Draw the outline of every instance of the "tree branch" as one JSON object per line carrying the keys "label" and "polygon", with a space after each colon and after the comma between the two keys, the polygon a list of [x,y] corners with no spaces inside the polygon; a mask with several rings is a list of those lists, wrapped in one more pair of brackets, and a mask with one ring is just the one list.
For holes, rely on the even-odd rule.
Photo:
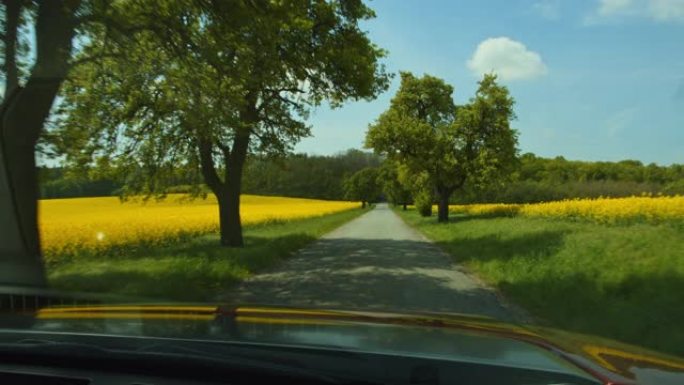
{"label": "tree branch", "polygon": [[3,36],[5,51],[4,55],[5,61],[3,67],[4,67],[6,83],[5,88],[5,95],[9,95],[18,85],[17,51],[16,53],[19,22],[21,11],[23,4],[23,0],[5,0],[5,30]]}
{"label": "tree branch", "polygon": [[105,58],[118,58],[122,59],[126,57],[122,54],[116,53],[105,53],[103,52],[98,54],[84,57],[78,59],[71,62],[71,66],[74,67],[79,65],[86,64],[91,62],[98,61]]}

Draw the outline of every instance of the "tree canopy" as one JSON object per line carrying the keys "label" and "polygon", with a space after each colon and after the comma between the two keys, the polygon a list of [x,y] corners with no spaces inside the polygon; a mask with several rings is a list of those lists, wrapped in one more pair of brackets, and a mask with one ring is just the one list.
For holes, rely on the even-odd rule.
{"label": "tree canopy", "polygon": [[385,197],[388,201],[394,205],[401,205],[405,211],[408,204],[412,203],[412,194],[406,183],[401,182],[399,172],[399,166],[394,162],[386,160],[379,169],[378,174],[378,182]]}
{"label": "tree canopy", "polygon": [[368,204],[376,202],[382,193],[378,178],[379,174],[379,169],[374,167],[368,167],[363,169],[362,169],[345,179],[343,183],[345,192],[346,199],[351,200],[361,201],[363,209]]}
{"label": "tree canopy", "polygon": [[358,22],[374,17],[373,11],[360,1],[271,2],[267,1],[239,2],[169,1],[159,2],[123,2],[132,24],[145,26],[140,29],[131,28],[135,38],[127,45],[109,45],[107,29],[90,29],[84,55],[100,52],[104,60],[78,68],[65,90],[61,119],[50,132],[54,147],[74,167],[102,166],[117,173],[127,192],[152,194],[164,191],[179,168],[194,176],[195,184],[205,183],[216,196],[219,203],[222,245],[242,246],[239,199],[247,154],[252,153],[276,157],[288,153],[296,142],[311,134],[306,119],[311,108],[326,101],[335,108],[347,100],[372,99],[387,87],[389,78],[380,62],[385,52],[373,44],[359,27]]}
{"label": "tree canopy", "polygon": [[453,88],[442,80],[429,75],[419,78],[408,72],[402,72],[400,89],[391,101],[389,109],[381,114],[375,123],[370,125],[366,137],[366,146],[399,163],[414,175],[423,175],[438,197],[439,210],[438,221],[448,221],[448,205],[451,194],[462,187],[467,179],[476,183],[494,179],[512,166],[517,154],[517,133],[511,129],[509,123],[515,116],[513,110],[514,101],[505,87],[497,84],[495,75],[485,75],[474,97],[465,106],[456,106],[452,99]]}

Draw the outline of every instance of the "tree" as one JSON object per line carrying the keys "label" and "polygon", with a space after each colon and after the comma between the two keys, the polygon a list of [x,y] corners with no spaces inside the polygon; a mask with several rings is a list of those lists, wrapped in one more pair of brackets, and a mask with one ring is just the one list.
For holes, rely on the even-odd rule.
{"label": "tree", "polygon": [[407,209],[407,205],[411,203],[412,197],[411,192],[404,182],[403,184],[399,177],[398,166],[391,161],[388,160],[383,163],[378,172],[378,182],[387,200],[394,205],[401,205],[405,211]]}
{"label": "tree", "polygon": [[456,107],[452,98],[453,88],[442,80],[428,75],[418,78],[408,72],[402,72],[400,89],[391,101],[390,106],[368,129],[365,145],[403,165],[412,175],[424,175],[438,197],[438,222],[447,222],[449,198],[455,190],[462,188],[467,180],[474,184],[483,183],[504,174],[514,163],[517,153],[517,133],[509,127],[510,120],[514,118],[513,107],[514,102],[506,88],[497,84],[495,75],[485,75],[474,97],[464,106]]}
{"label": "tree", "polygon": [[147,28],[135,32],[135,41],[125,46],[110,46],[103,30],[92,30],[86,52],[102,52],[108,60],[82,68],[67,88],[61,123],[53,131],[54,145],[72,167],[92,167],[96,160],[104,158],[116,170],[128,193],[163,194],[168,184],[168,176],[179,167],[186,168],[196,184],[205,183],[217,198],[219,209],[221,244],[227,246],[243,246],[239,211],[243,172],[248,153],[277,157],[290,152],[297,141],[311,134],[305,122],[310,109],[326,100],[335,108],[347,100],[369,100],[388,87],[388,77],[379,61],[386,53],[370,42],[357,23],[374,17],[374,13],[360,1],[352,0],[296,2],[287,1],[209,2],[196,0],[141,2],[125,3],[130,19],[141,21]]}
{"label": "tree", "polygon": [[[37,220],[38,176],[35,161],[35,151],[38,139],[62,83],[67,74],[70,64],[72,41],[77,25],[76,11],[80,6],[80,1],[54,0],[40,2],[36,5],[22,0],[5,0],[2,35],[2,72],[4,79],[4,94],[0,108],[0,214],[0,281],[5,284],[45,286],[45,275],[42,264]],[[35,44],[35,58],[30,62],[27,48],[29,37],[27,32],[21,32],[30,23],[32,27]]]}
{"label": "tree", "polygon": [[369,167],[361,170],[353,174],[344,181],[345,197],[349,200],[356,200],[361,201],[363,209],[366,205],[376,201],[381,194],[381,190],[378,181],[378,169]]}

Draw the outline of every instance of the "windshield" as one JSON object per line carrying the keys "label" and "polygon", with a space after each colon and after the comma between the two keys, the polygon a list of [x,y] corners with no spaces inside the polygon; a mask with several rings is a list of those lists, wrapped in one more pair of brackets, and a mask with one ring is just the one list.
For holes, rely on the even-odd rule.
{"label": "windshield", "polygon": [[[616,372],[626,372],[609,357],[684,371],[684,188],[684,2],[677,0],[551,0],[468,2],[432,1],[128,1],[4,1],[1,10],[0,229],[0,306],[4,339],[16,329],[50,332],[132,335],[206,340],[210,336],[253,342],[323,346],[429,357],[481,359],[480,351],[457,347],[482,344],[492,362],[529,367],[545,361],[553,371],[567,366],[534,350],[507,357],[500,338],[571,352]],[[372,337],[370,332],[324,329],[332,316],[336,322],[377,324],[393,320],[392,331]],[[456,328],[466,334],[404,330],[426,326]],[[236,330],[215,323],[222,317],[238,317]],[[271,334],[245,325],[279,325]]]}

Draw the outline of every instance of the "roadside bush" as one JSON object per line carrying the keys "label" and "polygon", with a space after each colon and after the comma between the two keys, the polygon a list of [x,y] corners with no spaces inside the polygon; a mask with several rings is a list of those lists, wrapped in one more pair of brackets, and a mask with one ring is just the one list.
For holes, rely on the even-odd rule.
{"label": "roadside bush", "polygon": [[433,198],[433,194],[428,190],[424,190],[417,193],[415,199],[415,205],[420,215],[424,217],[428,217],[432,215]]}

